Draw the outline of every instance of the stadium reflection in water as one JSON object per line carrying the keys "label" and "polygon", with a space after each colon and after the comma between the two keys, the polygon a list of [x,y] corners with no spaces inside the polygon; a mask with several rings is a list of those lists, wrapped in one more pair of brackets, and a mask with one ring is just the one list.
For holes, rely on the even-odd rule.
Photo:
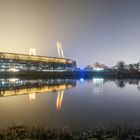
{"label": "stadium reflection in water", "polygon": [[29,96],[29,100],[31,101],[36,99],[36,94],[39,93],[45,93],[53,91],[58,93],[56,101],[56,107],[58,110],[61,109],[64,93],[65,90],[68,89],[72,88],[76,86],[76,82],[75,80],[63,79],[57,79],[37,80],[21,80],[17,78],[11,78],[9,79],[0,79],[0,96],[2,97],[18,95],[28,94]]}

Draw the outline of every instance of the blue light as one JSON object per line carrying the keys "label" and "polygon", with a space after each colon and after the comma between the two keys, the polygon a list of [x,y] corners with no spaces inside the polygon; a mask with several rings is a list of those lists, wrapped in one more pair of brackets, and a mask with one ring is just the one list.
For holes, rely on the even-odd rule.
{"label": "blue light", "polygon": [[84,79],[82,78],[80,78],[80,82],[84,82]]}
{"label": "blue light", "polygon": [[80,70],[84,70],[84,68],[80,68]]}

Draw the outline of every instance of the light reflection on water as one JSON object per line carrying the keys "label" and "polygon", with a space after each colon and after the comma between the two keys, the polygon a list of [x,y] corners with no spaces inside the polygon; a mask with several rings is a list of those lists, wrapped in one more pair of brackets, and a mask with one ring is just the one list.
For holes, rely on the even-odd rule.
{"label": "light reflection on water", "polygon": [[45,93],[53,91],[57,91],[58,93],[56,101],[56,106],[57,110],[60,110],[62,105],[63,98],[65,89],[69,89],[75,86],[76,85],[76,81],[75,80],[61,79],[57,79],[39,80],[24,80],[24,81],[17,78],[11,78],[9,79],[1,79],[1,83],[0,88],[1,97],[11,96],[15,95],[19,95],[28,94],[29,96],[29,100],[31,101],[36,100],[36,94],[39,93]]}
{"label": "light reflection on water", "polygon": [[64,90],[62,90],[58,91],[58,93],[56,102],[56,106],[57,110],[61,109],[63,98],[64,94]]}
{"label": "light reflection on water", "polygon": [[[1,109],[0,124],[4,123],[2,124],[13,122],[19,122],[28,121],[32,123],[35,122],[48,125],[56,126],[56,127],[60,126],[68,125],[75,129],[81,128],[80,129],[93,126],[99,122],[112,123],[112,122],[119,123],[124,120],[129,120],[129,122],[135,120],[139,120],[140,116],[139,107],[140,109],[140,84],[139,80],[133,79],[135,80],[130,79],[126,80],[120,79],[112,79],[94,78],[90,80],[85,80],[59,79],[49,79],[43,80],[39,79],[35,80],[23,80],[15,78],[11,79],[0,79],[0,103]],[[16,96],[21,95],[23,96]]]}
{"label": "light reflection on water", "polygon": [[100,78],[93,78],[93,92],[96,93],[102,92],[103,89],[104,79]]}
{"label": "light reflection on water", "polygon": [[29,91],[29,99],[31,100],[35,100],[36,98],[36,93],[30,93]]}

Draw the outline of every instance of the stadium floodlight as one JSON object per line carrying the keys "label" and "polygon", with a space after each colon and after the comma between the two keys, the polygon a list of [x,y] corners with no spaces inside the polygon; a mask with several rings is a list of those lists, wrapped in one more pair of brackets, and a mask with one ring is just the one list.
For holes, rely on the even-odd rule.
{"label": "stadium floodlight", "polygon": [[34,48],[30,48],[29,52],[29,56],[30,55],[36,56],[36,49]]}

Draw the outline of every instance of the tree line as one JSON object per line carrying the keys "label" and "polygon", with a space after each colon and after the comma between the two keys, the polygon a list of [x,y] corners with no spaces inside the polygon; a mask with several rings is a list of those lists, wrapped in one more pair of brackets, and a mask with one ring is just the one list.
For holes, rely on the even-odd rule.
{"label": "tree line", "polygon": [[118,61],[116,65],[112,67],[114,68],[112,69],[116,69],[120,71],[140,71],[140,62],[131,64],[127,64],[123,61]]}

